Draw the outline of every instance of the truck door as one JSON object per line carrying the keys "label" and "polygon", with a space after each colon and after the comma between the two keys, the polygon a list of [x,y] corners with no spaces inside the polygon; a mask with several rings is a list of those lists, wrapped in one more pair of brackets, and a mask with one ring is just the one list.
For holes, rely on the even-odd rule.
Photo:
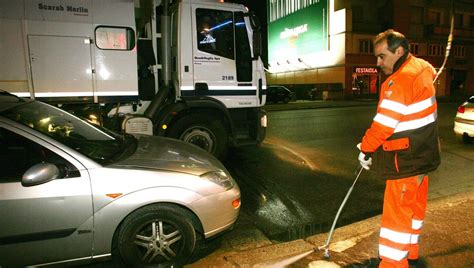
{"label": "truck door", "polygon": [[93,78],[92,71],[90,42],[88,37],[45,36],[41,35],[28,35],[28,43],[30,54],[30,60],[32,71],[32,81],[35,94],[36,97],[44,98],[64,96],[69,97],[87,97],[92,99],[93,95]]}
{"label": "truck door", "polygon": [[[212,96],[224,102],[228,108],[253,107],[257,106],[256,86],[252,82],[252,61],[250,51],[249,41],[245,24],[243,18],[242,12],[235,12],[224,10],[218,10],[193,6],[192,10],[193,26],[193,60],[194,82],[194,90],[193,94],[198,96],[203,95]],[[183,94],[190,93],[183,90]]]}

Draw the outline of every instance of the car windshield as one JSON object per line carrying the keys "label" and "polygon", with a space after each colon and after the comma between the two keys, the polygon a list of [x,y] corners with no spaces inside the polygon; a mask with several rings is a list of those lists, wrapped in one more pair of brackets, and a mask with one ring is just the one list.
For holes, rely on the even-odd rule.
{"label": "car windshield", "polygon": [[472,98],[469,98],[467,102],[470,103],[474,103],[474,96],[470,97]]}
{"label": "car windshield", "polygon": [[56,107],[39,102],[31,101],[4,111],[1,114],[6,117],[38,131],[58,141],[103,165],[109,164],[119,160],[124,154],[128,154],[136,145],[136,140],[130,135],[120,135],[98,126],[92,124],[85,120],[79,118]]}

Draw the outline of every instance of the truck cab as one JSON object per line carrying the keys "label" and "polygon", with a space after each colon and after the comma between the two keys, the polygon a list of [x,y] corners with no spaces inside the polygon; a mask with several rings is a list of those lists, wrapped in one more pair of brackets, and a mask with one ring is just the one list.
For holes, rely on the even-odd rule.
{"label": "truck cab", "polygon": [[245,6],[233,3],[222,3],[214,0],[144,1],[133,0],[43,1],[26,0],[21,2],[11,1],[0,1],[1,9],[9,12],[0,12],[0,27],[3,32],[1,58],[6,59],[0,65],[0,86],[5,90],[22,97],[38,98],[113,129],[135,134],[159,135],[183,140],[194,144],[222,159],[229,147],[260,143],[264,139],[267,121],[265,111],[261,108],[265,104],[266,84],[264,69],[260,56],[260,34],[257,19]]}

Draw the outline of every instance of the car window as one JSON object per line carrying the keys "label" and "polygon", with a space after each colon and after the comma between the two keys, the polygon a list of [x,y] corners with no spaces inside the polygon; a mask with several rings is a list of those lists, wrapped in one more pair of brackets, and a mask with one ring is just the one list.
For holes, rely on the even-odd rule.
{"label": "car window", "polygon": [[118,159],[126,151],[130,151],[129,147],[133,145],[135,139],[128,136],[122,136],[103,128],[94,125],[62,110],[56,107],[39,102],[29,102],[0,113],[8,118],[38,131],[58,141],[103,165],[112,163]]}
{"label": "car window", "polygon": [[474,103],[474,97],[471,97],[470,100],[469,98],[467,102],[470,103]]}
{"label": "car window", "polygon": [[59,169],[61,171],[60,178],[80,177],[80,174],[76,167],[60,156],[41,145],[18,134],[4,128],[0,128],[0,183],[11,182],[20,182],[22,177],[26,170],[36,164],[43,163],[51,163],[56,165]]}

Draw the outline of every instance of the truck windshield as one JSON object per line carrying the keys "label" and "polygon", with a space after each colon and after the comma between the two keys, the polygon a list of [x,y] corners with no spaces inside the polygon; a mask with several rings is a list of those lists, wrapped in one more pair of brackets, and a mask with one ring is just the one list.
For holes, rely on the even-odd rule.
{"label": "truck windshield", "polygon": [[103,165],[110,164],[117,161],[134,147],[136,147],[136,142],[134,137],[129,135],[123,136],[110,131],[106,129],[92,124],[87,121],[66,112],[56,107],[35,101],[30,101],[2,112],[4,116],[38,131],[71,148],[99,163]]}

